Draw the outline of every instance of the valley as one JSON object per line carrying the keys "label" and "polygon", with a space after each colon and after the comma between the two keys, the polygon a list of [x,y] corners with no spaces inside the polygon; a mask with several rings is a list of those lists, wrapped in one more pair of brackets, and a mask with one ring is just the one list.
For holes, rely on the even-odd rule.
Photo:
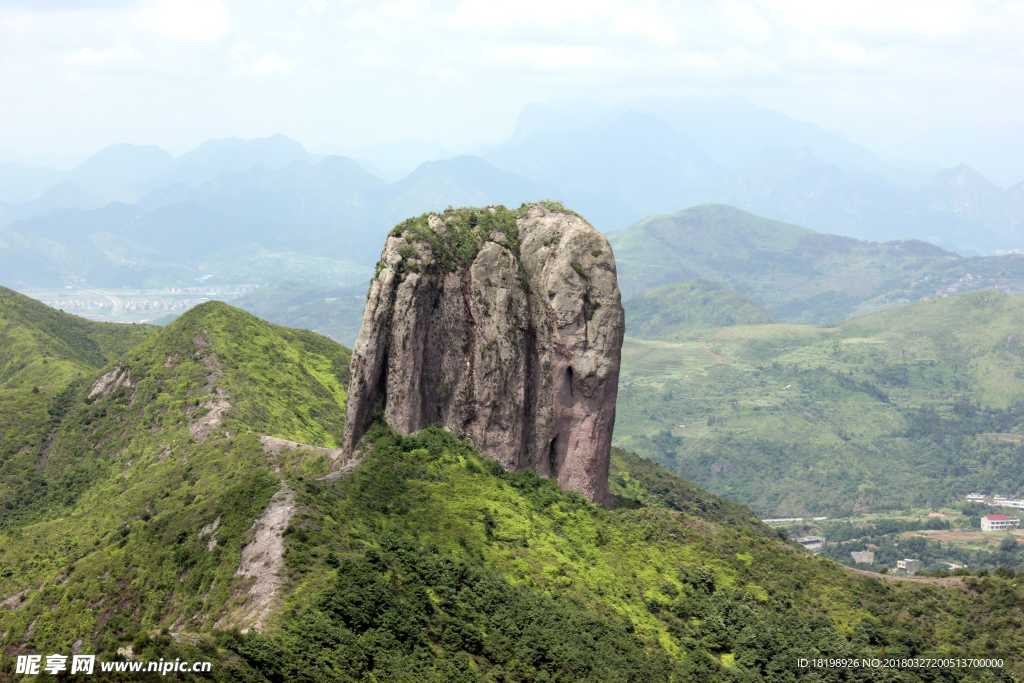
{"label": "valley", "polygon": [[[824,520],[773,523],[774,528],[784,527],[792,538],[815,535],[825,538],[825,544],[818,554],[850,567],[898,576],[926,573],[941,578],[945,576],[967,576],[980,570],[1005,572],[1007,567],[1019,566],[1021,559],[1024,530],[1016,529],[1004,532],[989,532],[978,529],[979,514],[1005,513],[1014,516],[1014,511],[994,509],[980,510],[961,501],[953,507],[925,508],[846,514]],[[897,562],[908,558],[921,562],[917,570],[909,572],[898,569]]]}
{"label": "valley", "polygon": [[626,337],[615,444],[650,457],[715,492],[752,506],[764,517],[796,517],[925,504],[945,505],[977,489],[1005,488],[1012,495],[1024,486],[1020,477],[1022,453],[1018,441],[991,439],[990,434],[1022,432],[1020,376],[1024,375],[1018,340],[1024,300],[990,290],[919,303],[826,326],[774,324],[714,328],[673,333],[652,341]]}
{"label": "valley", "polygon": [[91,288],[83,282],[58,288],[23,288],[20,293],[38,300],[54,309],[65,310],[88,320],[107,322],[164,324],[192,307],[211,300],[230,301],[259,289],[258,285],[170,287],[157,289],[131,289],[126,286],[118,290]]}

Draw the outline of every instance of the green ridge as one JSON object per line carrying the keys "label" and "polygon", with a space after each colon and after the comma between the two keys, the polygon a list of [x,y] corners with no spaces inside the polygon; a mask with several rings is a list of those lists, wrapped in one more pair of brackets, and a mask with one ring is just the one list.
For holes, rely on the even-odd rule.
{"label": "green ridge", "polygon": [[64,385],[74,377],[80,376],[100,367],[130,349],[157,328],[147,325],[124,325],[94,322],[53,309],[37,301],[6,288],[0,287],[0,389],[24,389],[51,384],[55,386]]}
{"label": "green ridge", "polygon": [[626,299],[645,289],[684,279],[705,279],[725,284],[747,295],[779,319],[789,322],[826,323],[933,295],[940,282],[971,273],[994,277],[1018,277],[1019,259],[1004,257],[965,259],[927,243],[914,240],[877,243],[814,232],[806,228],[760,217],[727,205],[704,204],[670,214],[649,216],[626,229],[608,234],[618,265],[619,285]]}
{"label": "green ridge", "polygon": [[778,322],[771,314],[761,308],[750,298],[726,286],[705,280],[682,281],[652,288],[641,292],[624,302],[628,335],[642,339],[654,339],[690,329],[764,324]]}
{"label": "green ridge", "polygon": [[329,337],[342,344],[352,346],[358,335],[366,302],[366,285],[330,288],[304,280],[284,279],[275,282],[254,292],[232,300],[231,304],[275,324],[289,327],[307,329]]}
{"label": "green ridge", "polygon": [[319,334],[274,326],[217,301],[194,308],[157,333],[153,334],[105,370],[111,377],[124,375],[130,383],[106,397],[87,398],[100,374],[76,381],[48,399],[42,433],[32,442],[25,443],[3,466],[8,482],[2,493],[4,523],[55,515],[76,505],[80,495],[105,478],[120,476],[126,462],[140,458],[148,461],[193,443],[188,431],[189,415],[201,416],[214,396],[209,381],[213,373],[223,373],[217,381],[231,407],[216,434],[266,434],[317,446],[336,447],[343,433],[350,351]]}
{"label": "green ridge", "polygon": [[[36,477],[36,471],[44,463],[49,441],[58,425],[68,398],[67,386],[95,373],[99,368],[139,343],[158,328],[146,325],[123,325],[93,322],[55,310],[37,301],[0,286],[0,505],[10,505],[26,492],[24,486],[28,478]],[[0,517],[9,514],[0,506]]]}

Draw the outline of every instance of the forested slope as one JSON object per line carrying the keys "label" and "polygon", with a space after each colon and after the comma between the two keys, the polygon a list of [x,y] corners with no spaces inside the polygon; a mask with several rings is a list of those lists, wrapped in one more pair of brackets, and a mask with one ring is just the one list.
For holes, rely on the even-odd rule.
{"label": "forested slope", "polygon": [[695,330],[648,340],[626,338],[616,426],[616,444],[654,459],[703,487],[753,507],[762,516],[783,517],[830,514],[842,511],[944,504],[973,491],[1024,494],[1024,345],[1024,300],[990,290],[919,303],[822,327],[782,324]]}
{"label": "forested slope", "polygon": [[[212,303],[194,309],[107,366],[70,385],[51,404],[46,436],[52,443],[32,482],[12,483],[0,540],[0,627],[5,655],[81,651],[109,658],[211,659],[215,680],[456,681],[740,681],[805,679],[798,656],[971,656],[1003,658],[1006,670],[1016,670],[1023,641],[1015,623],[1024,595],[1015,578],[989,577],[960,588],[883,582],[856,576],[779,538],[747,509],[713,495],[632,454],[615,451],[610,482],[621,503],[613,511],[594,505],[529,472],[509,473],[437,427],[405,439],[377,423],[370,429],[359,465],[335,460],[346,396],[348,350],[319,335],[272,326],[224,304]],[[936,680],[996,679],[997,671],[938,671]],[[870,672],[817,672],[823,680],[883,680]],[[884,680],[919,680],[913,672],[889,671]]]}

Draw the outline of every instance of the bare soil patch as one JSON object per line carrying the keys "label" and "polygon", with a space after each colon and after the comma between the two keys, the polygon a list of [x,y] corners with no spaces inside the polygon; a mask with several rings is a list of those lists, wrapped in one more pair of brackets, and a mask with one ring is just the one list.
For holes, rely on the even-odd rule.
{"label": "bare soil patch", "polygon": [[243,548],[240,566],[235,575],[241,577],[255,577],[254,581],[247,591],[251,601],[246,605],[247,612],[238,622],[248,622],[248,627],[258,631],[264,629],[263,621],[270,611],[272,602],[283,584],[284,554],[283,534],[295,510],[295,495],[282,481],[281,488],[273,497],[261,517],[254,523],[255,535],[254,540]]}

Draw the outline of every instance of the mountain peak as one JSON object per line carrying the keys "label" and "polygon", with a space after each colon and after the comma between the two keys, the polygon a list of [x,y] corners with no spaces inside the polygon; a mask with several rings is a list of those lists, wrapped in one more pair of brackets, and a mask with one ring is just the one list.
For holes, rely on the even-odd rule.
{"label": "mountain peak", "polygon": [[276,134],[265,138],[244,139],[236,137],[220,139],[208,139],[193,150],[179,157],[178,161],[196,161],[206,164],[231,160],[235,163],[241,161],[253,161],[252,166],[261,163],[279,167],[296,160],[306,160],[309,154],[300,143],[280,134]]}
{"label": "mountain peak", "polygon": [[932,186],[960,189],[974,188],[989,191],[995,190],[1000,191],[1002,190],[986,178],[981,173],[964,163],[960,163],[954,167],[942,169],[931,178],[928,184]]}
{"label": "mountain peak", "polygon": [[508,143],[517,144],[539,134],[549,134],[566,133],[591,128],[605,127],[612,124],[621,114],[620,108],[606,106],[590,100],[572,99],[556,99],[545,102],[534,102],[524,105],[517,119],[517,125]]}
{"label": "mountain peak", "polygon": [[156,145],[139,146],[128,143],[118,143],[107,147],[91,156],[68,174],[71,180],[94,187],[113,185],[141,184],[165,170],[174,162],[174,157],[167,151]]}
{"label": "mountain peak", "polygon": [[408,220],[396,227],[385,244],[353,355],[344,449],[353,452],[379,409],[392,429],[405,436],[438,424],[467,439],[509,471],[532,470],[600,503],[611,504],[608,472],[624,323],[612,252],[606,239],[579,216],[553,203],[538,203],[511,212],[503,207],[452,210]]}

